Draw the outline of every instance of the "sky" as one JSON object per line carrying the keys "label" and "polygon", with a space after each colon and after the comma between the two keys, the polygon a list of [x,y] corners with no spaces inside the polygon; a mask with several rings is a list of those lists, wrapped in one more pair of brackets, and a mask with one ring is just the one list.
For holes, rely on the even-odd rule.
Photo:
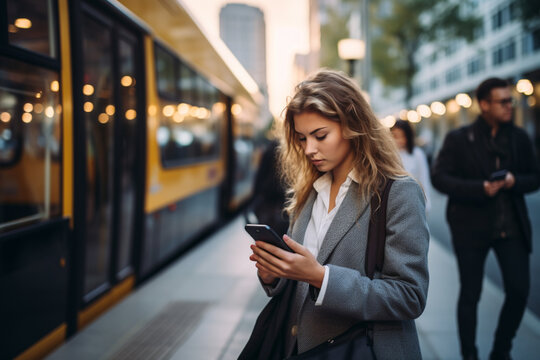
{"label": "sky", "polygon": [[287,96],[291,95],[294,87],[293,70],[294,56],[298,53],[307,53],[309,49],[309,0],[252,0],[238,1],[216,0],[178,0],[186,6],[206,33],[213,37],[219,37],[219,14],[221,7],[228,3],[240,3],[258,7],[263,11],[266,25],[267,59],[267,76],[270,110],[275,116],[279,116],[286,104]]}

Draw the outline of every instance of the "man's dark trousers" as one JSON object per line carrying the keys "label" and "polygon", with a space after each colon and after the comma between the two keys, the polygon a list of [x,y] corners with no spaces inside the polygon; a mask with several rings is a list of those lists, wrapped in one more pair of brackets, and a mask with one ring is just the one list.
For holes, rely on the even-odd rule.
{"label": "man's dark trousers", "polygon": [[494,353],[502,354],[510,351],[512,342],[520,323],[526,307],[530,281],[529,276],[529,254],[524,245],[523,239],[500,238],[486,242],[488,246],[470,247],[454,247],[458,262],[461,287],[457,309],[459,334],[463,354],[473,354],[477,351],[475,347],[477,316],[477,307],[482,288],[485,261],[490,249],[493,249],[502,272],[505,293],[506,297],[499,318],[493,348]]}

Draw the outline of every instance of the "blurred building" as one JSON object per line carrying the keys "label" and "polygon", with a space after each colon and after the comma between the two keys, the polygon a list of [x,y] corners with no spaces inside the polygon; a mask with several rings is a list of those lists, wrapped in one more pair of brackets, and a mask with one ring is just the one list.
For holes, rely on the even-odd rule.
{"label": "blurred building", "polygon": [[266,70],[267,66],[266,61],[266,30],[264,14],[259,8],[237,3],[231,3],[224,6],[220,12],[220,36],[225,43],[258,84],[261,91],[266,97],[268,95]]}
{"label": "blurred building", "polygon": [[[482,20],[482,26],[478,29],[474,41],[457,40],[448,44],[428,43],[421,47],[416,57],[419,70],[414,79],[414,94],[411,100],[412,109],[406,109],[400,92],[394,92],[393,100],[384,99],[385,106],[376,103],[380,117],[388,115],[421,122],[416,126],[424,136],[419,140],[427,147],[428,152],[434,152],[440,147],[442,139],[448,130],[474,120],[479,112],[474,95],[475,89],[480,82],[489,77],[498,77],[506,79],[514,86],[514,95],[517,100],[515,119],[517,124],[525,128],[540,151],[540,20],[528,28],[521,23],[516,2],[512,0],[476,0],[468,11],[474,11]],[[416,110],[416,115],[410,112]]]}
{"label": "blurred building", "polygon": [[309,52],[304,54],[296,54],[294,61],[294,84],[296,84],[303,80],[311,73],[318,69],[320,65],[320,49],[321,45],[320,38],[320,16],[318,0],[309,0]]}

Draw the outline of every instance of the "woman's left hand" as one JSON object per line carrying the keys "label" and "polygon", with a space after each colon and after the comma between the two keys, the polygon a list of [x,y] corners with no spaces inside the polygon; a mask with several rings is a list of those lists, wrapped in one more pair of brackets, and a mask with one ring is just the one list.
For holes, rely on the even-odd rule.
{"label": "woman's left hand", "polygon": [[256,241],[255,245],[252,245],[253,255],[249,258],[256,262],[256,266],[260,271],[274,275],[275,277],[279,277],[306,282],[315,287],[319,288],[321,287],[325,272],[324,266],[318,263],[316,259],[307,248],[299,244],[286,235],[282,236],[286,243],[294,252],[294,254],[262,241]]}

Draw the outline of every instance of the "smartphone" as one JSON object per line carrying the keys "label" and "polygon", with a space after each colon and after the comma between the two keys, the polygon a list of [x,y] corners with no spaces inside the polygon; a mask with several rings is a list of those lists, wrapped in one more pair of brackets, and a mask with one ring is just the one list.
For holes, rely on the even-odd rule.
{"label": "smartphone", "polygon": [[282,249],[290,252],[294,252],[285,242],[270,226],[263,224],[245,224],[245,230],[250,234],[253,239],[266,242],[278,247]]}
{"label": "smartphone", "polygon": [[508,172],[508,170],[504,169],[493,172],[493,173],[490,174],[489,181],[498,181],[503,180],[505,179]]}

